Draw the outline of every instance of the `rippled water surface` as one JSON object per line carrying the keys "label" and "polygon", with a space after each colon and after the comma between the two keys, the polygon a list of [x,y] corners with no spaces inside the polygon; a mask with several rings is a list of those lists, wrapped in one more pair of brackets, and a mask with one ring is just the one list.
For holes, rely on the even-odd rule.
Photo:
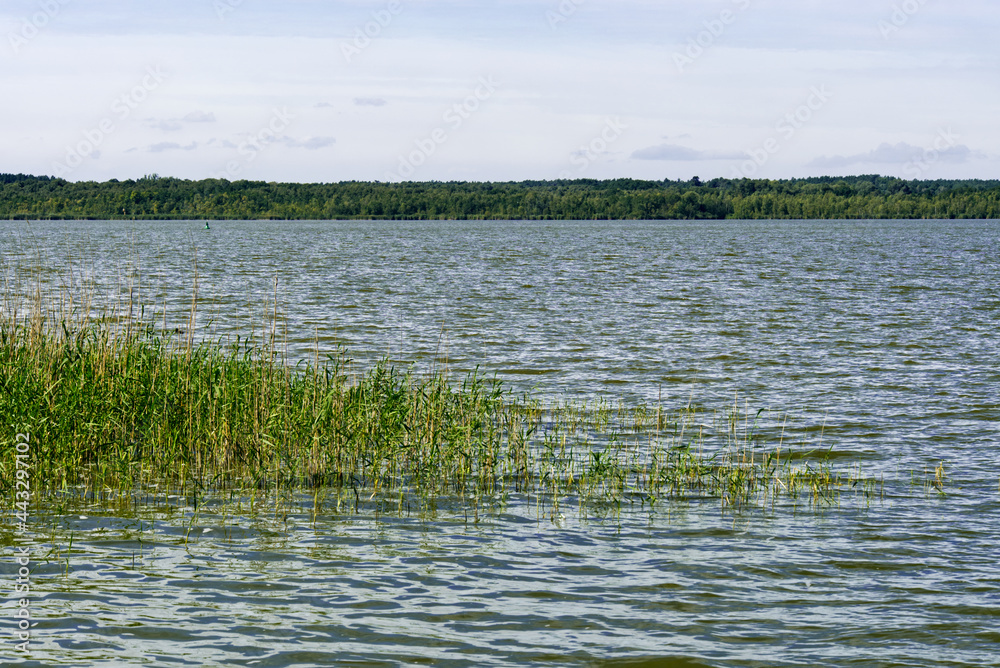
{"label": "rippled water surface", "polygon": [[[818,509],[802,504],[743,514],[722,513],[717,501],[681,502],[593,515],[566,508],[554,514],[515,499],[502,512],[474,517],[445,498],[439,512],[374,516],[311,497],[234,513],[175,499],[124,510],[87,506],[47,507],[32,517],[34,646],[27,657],[0,646],[4,665],[416,665],[755,666],[782,665],[1000,665],[1000,235],[996,221],[598,222],[217,222],[209,232],[198,222],[0,223],[4,275],[30,271],[49,286],[99,283],[98,303],[131,283],[168,311],[169,327],[182,327],[197,281],[199,335],[219,337],[259,330],[262,304],[275,298],[292,357],[343,345],[362,366],[380,357],[483,371],[544,397],[612,397],[721,407],[734,401],[784,414],[803,434],[822,429],[823,443],[886,478],[886,500]],[[946,496],[909,483],[943,462],[947,473]],[[13,536],[7,532],[0,575],[14,579]]]}

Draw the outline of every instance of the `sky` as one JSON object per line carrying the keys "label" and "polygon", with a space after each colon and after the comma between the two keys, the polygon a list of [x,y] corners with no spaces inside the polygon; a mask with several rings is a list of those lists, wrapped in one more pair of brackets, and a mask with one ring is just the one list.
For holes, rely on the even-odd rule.
{"label": "sky", "polygon": [[0,0],[0,172],[58,176],[73,181],[139,178],[151,174],[188,179],[218,178],[290,182],[384,181],[512,181],[565,178],[796,178],[876,173],[910,179],[1000,178],[1000,3],[995,0],[377,0],[142,0]]}

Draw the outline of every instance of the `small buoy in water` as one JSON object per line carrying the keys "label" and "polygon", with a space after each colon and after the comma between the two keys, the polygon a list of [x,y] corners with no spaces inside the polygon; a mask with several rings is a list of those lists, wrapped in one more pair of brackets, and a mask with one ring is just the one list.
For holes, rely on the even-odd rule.
{"label": "small buoy in water", "polygon": [[205,229],[208,230],[210,230],[211,229],[209,224],[210,223],[206,221],[205,225]]}

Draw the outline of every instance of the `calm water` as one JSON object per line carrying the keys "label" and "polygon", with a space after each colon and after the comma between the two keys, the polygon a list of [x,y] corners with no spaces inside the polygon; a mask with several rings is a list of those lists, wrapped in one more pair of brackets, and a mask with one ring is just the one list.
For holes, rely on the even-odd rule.
{"label": "calm water", "polygon": [[[199,335],[216,337],[259,330],[262,305],[276,296],[292,357],[344,345],[362,365],[383,356],[424,366],[444,362],[457,371],[479,367],[519,388],[550,397],[616,397],[721,407],[734,401],[784,414],[801,434],[823,429],[824,442],[886,477],[889,496],[868,508],[778,508],[773,513],[723,517],[717,503],[677,504],[593,519],[568,510],[554,521],[522,503],[476,522],[443,500],[440,513],[422,517],[361,517],[303,500],[279,514],[226,514],[183,504],[124,513],[85,506],[35,515],[34,650],[27,660],[9,651],[11,665],[551,665],[724,666],[805,665],[1000,665],[1000,333],[1000,223],[970,221],[730,222],[322,222],[218,222],[207,232],[201,223],[0,223],[3,272],[32,269],[49,285],[99,283],[103,301],[131,281],[168,311],[169,327],[184,327],[197,271]],[[909,480],[945,462],[949,495],[929,495]],[[0,572],[9,579],[17,568],[7,546]]]}

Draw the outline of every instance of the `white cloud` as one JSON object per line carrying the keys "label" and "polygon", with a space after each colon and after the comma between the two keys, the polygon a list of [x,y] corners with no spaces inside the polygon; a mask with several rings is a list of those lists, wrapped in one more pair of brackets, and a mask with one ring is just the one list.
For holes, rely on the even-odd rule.
{"label": "white cloud", "polygon": [[745,158],[745,154],[734,152],[722,152],[698,150],[673,144],[666,143],[634,151],[630,157],[639,160],[674,161],[730,160],[737,160]]}
{"label": "white cloud", "polygon": [[184,126],[181,122],[174,120],[164,120],[149,119],[146,122],[149,127],[157,129],[163,132],[173,132],[181,130]]}
{"label": "white cloud", "polygon": [[278,141],[291,148],[303,148],[309,150],[316,150],[331,146],[336,143],[336,139],[332,137],[313,137],[303,140],[298,140],[288,137],[280,137]]}
{"label": "white cloud", "polygon": [[146,147],[145,151],[152,153],[161,153],[167,151],[181,150],[186,151],[192,151],[198,148],[197,142],[192,142],[187,145],[182,145],[175,142],[161,142],[156,144]]}
{"label": "white cloud", "polygon": [[974,151],[965,145],[953,145],[940,148],[925,148],[902,142],[894,144],[883,143],[869,152],[850,155],[823,156],[810,161],[807,166],[822,168],[840,168],[863,164],[900,165],[932,156],[937,161],[959,164],[966,163],[974,159],[982,159],[988,157],[981,152]]}
{"label": "white cloud", "polygon": [[180,118],[159,119],[151,118],[145,120],[146,126],[164,132],[175,132],[184,129],[185,124],[196,123],[214,123],[216,120],[214,113],[208,113],[200,111],[193,111]]}
{"label": "white cloud", "polygon": [[211,112],[194,111],[185,115],[181,120],[188,123],[215,123],[216,119],[215,114]]}

